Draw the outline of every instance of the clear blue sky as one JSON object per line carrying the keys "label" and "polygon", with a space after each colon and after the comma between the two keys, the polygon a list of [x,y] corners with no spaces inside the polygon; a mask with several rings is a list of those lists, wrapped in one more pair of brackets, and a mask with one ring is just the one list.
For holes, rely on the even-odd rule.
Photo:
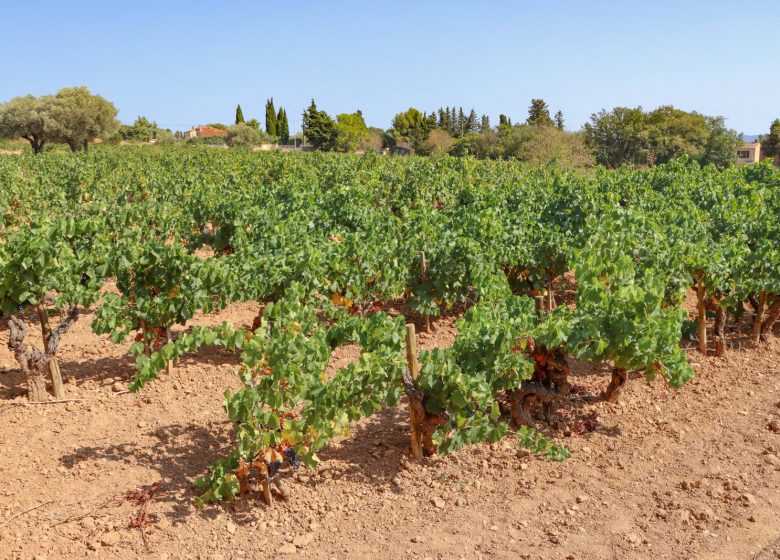
{"label": "clear blue sky", "polygon": [[775,0],[681,0],[415,1],[341,1],[259,2],[200,0],[40,0],[3,2],[3,50],[0,56],[0,100],[27,93],[44,94],[69,85],[83,85],[115,102],[124,123],[142,114],[166,127],[182,130],[203,122],[232,122],[236,103],[241,103],[246,118],[262,117],[267,96],[286,107],[294,128],[299,127],[301,111],[313,97],[330,115],[362,109],[368,124],[388,128],[393,114],[412,106],[429,111],[443,105],[458,105],[490,115],[493,124],[502,111],[517,121],[524,120],[531,97],[544,97],[553,111],[562,109],[568,128],[578,129],[594,111],[620,105],[652,108],[664,104],[726,117],[728,125],[747,134],[766,132],[772,119],[780,117],[780,4]]}

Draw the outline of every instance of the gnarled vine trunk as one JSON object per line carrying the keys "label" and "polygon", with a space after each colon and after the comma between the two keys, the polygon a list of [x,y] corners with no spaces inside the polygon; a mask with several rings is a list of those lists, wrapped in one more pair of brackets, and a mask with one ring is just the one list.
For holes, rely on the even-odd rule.
{"label": "gnarled vine trunk", "polygon": [[61,336],[68,330],[77,317],[78,309],[74,306],[70,308],[64,320],[55,329],[50,329],[48,338],[44,343],[44,351],[26,343],[27,328],[24,322],[16,316],[8,317],[8,324],[10,332],[8,347],[13,353],[19,365],[28,386],[28,399],[33,402],[47,401],[45,374],[49,365],[55,356],[60,343]]}

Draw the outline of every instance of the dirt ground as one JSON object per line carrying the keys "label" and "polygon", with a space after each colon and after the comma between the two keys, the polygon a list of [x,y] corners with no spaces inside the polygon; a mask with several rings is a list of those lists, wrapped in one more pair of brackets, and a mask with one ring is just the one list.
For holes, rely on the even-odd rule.
{"label": "dirt ground", "polygon": [[[592,399],[608,382],[607,370],[575,365],[573,382],[578,390],[555,410],[555,429],[539,426],[573,451],[571,459],[559,464],[516,451],[514,439],[469,447],[450,455],[414,463],[406,459],[408,410],[403,406],[386,410],[363,422],[321,454],[324,463],[314,471],[301,471],[287,482],[292,496],[268,509],[254,493],[235,502],[194,508],[192,480],[231,447],[231,430],[222,407],[223,389],[237,387],[237,356],[221,349],[205,349],[180,362],[172,375],[163,376],[136,395],[121,391],[134,368],[126,349],[90,332],[91,313],[85,312],[64,339],[59,361],[71,403],[27,405],[20,385],[20,374],[7,348],[7,331],[0,336],[0,559],[38,559],[81,558],[224,559],[286,556],[303,558],[536,559],[780,559],[780,351],[779,340],[754,350],[744,341],[745,324],[729,335],[733,346],[724,358],[706,357],[689,349],[698,377],[676,393],[659,380],[652,384],[632,378],[616,406]],[[126,494],[146,488],[161,481],[158,493],[146,506],[152,524],[143,532],[132,524],[144,511]],[[257,306],[246,304],[192,322],[212,325],[225,319],[249,326]],[[434,334],[420,334],[420,347],[448,346],[455,335],[452,317],[436,322]],[[355,348],[337,349],[332,363],[342,365],[355,357]]]}

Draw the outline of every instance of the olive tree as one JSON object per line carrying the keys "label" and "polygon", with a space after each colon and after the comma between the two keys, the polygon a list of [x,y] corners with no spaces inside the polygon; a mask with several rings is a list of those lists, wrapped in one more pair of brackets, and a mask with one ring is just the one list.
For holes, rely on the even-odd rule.
{"label": "olive tree", "polygon": [[241,122],[228,128],[227,144],[231,147],[244,148],[250,148],[263,142],[263,136],[259,130]]}
{"label": "olive tree", "polygon": [[54,97],[51,103],[51,114],[57,125],[57,140],[67,144],[72,151],[87,150],[89,141],[99,138],[106,141],[115,136],[119,130],[120,124],[116,117],[117,111],[113,103],[98,95],[91,94],[88,88],[83,87],[63,88]]}
{"label": "olive tree", "polygon": [[31,95],[27,95],[14,98],[0,105],[0,137],[22,138],[30,142],[33,152],[38,153],[42,152],[46,143],[55,139],[60,127],[51,114],[52,97],[48,96],[37,98]]}
{"label": "olive tree", "polygon": [[117,111],[113,104],[100,96],[91,94],[86,87],[62,88],[55,96],[49,95],[36,98],[31,95],[16,97],[0,105],[0,137],[20,137],[29,141],[34,152],[39,153],[43,150],[46,143],[66,143],[74,151],[87,148],[88,142],[96,138],[107,141],[116,135],[121,125],[116,118]]}

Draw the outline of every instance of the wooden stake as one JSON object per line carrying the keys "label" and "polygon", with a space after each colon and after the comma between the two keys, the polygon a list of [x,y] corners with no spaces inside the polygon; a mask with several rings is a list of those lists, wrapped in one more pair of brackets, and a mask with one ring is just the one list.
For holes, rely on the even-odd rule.
{"label": "wooden stake", "polygon": [[548,282],[548,311],[550,312],[554,311],[555,303],[553,292],[553,284],[552,275],[551,273]]}
{"label": "wooden stake", "polygon": [[763,324],[765,307],[766,307],[767,295],[767,291],[761,291],[759,295],[758,305],[752,331],[753,340],[754,344],[759,344],[760,340],[761,330]]}
{"label": "wooden stake", "polygon": [[[65,398],[65,390],[61,375],[61,373],[57,359],[54,357],[48,362],[48,367],[53,387],[55,399],[61,399]],[[36,310],[38,314],[41,325],[42,333],[44,341],[44,348],[48,344],[52,331],[47,311],[42,305],[37,305]]]}
{"label": "wooden stake", "polygon": [[541,295],[535,295],[534,297],[537,314],[540,318],[543,316],[544,312],[544,305],[543,296]]}
{"label": "wooden stake", "polygon": [[698,345],[699,349],[703,354],[707,355],[707,341],[706,320],[705,289],[703,281],[703,275],[699,275],[697,279],[697,300],[698,322]]}
{"label": "wooden stake", "polygon": [[[427,271],[427,262],[424,250],[421,254],[421,281],[425,283]],[[426,314],[424,317],[425,323],[425,329],[428,334],[431,329],[430,320],[430,316]]]}
{"label": "wooden stake", "polygon": [[[413,323],[406,324],[406,345],[407,361],[409,374],[412,380],[416,380],[419,372],[419,365],[417,359],[417,353],[415,331],[415,327]],[[423,458],[422,439],[418,426],[410,404],[411,447],[412,454],[416,460]]]}
{"label": "wooden stake", "polygon": [[[168,360],[166,364],[166,374],[169,374],[173,373],[173,360]],[[171,332],[170,327],[166,327],[166,344],[171,341]]]}

